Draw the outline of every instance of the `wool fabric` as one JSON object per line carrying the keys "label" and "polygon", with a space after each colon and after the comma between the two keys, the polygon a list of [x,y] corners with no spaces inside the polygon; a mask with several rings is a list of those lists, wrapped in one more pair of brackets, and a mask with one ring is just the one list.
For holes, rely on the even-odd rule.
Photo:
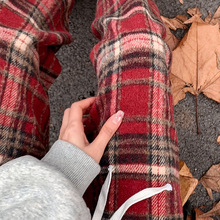
{"label": "wool fabric", "polygon": [[90,112],[91,117],[88,121],[87,128],[90,133],[89,127],[92,123],[91,131],[96,127],[96,135],[107,119],[120,109],[125,113],[122,124],[109,143],[101,162],[102,171],[85,195],[89,207],[93,210],[102,184],[106,176],[108,166],[112,165],[114,169],[107,202],[103,219],[109,219],[116,210],[130,197],[144,188],[155,187],[160,187],[168,183],[172,185],[174,191],[168,192],[166,191],[134,205],[127,211],[123,219],[129,220],[160,219],[183,219],[180,196],[179,179],[179,152],[177,144],[177,138],[173,115],[173,104],[169,78],[169,71],[171,63],[171,52],[164,40],[166,33],[164,25],[161,20],[158,9],[152,0],[97,0],[96,16],[91,28],[95,36],[100,40],[91,52],[90,57],[97,74],[98,84],[98,93],[96,101]]}
{"label": "wool fabric", "polygon": [[[92,32],[100,40],[91,52],[90,57],[97,74],[98,84],[98,92],[96,100],[90,112],[90,117],[86,123],[86,133],[96,136],[107,119],[119,110],[123,110],[125,114],[122,124],[109,143],[101,162],[102,170],[86,193],[85,198],[90,208],[94,210],[101,187],[107,174],[108,165],[113,165],[114,170],[107,203],[103,219],[109,219],[116,210],[131,196],[145,188],[162,186],[168,183],[172,185],[173,191],[165,192],[133,205],[126,213],[123,219],[131,220],[154,219],[183,219],[180,199],[178,166],[179,154],[173,114],[173,107],[169,76],[169,71],[171,63],[171,53],[164,40],[166,32],[157,7],[152,0],[98,0],[95,18],[92,24]],[[50,114],[47,90],[61,71],[61,67],[55,55],[60,46],[71,42],[72,38],[68,31],[68,18],[74,2],[70,0],[41,0],[15,0],[1,2],[0,21],[0,142],[0,164],[12,159],[27,154],[42,158],[48,150],[49,113]]]}
{"label": "wool fabric", "polygon": [[58,0],[54,1],[42,0],[22,0],[4,1],[0,1],[0,165],[14,158],[28,154],[41,159],[49,149],[49,119],[50,113],[48,97],[48,90],[49,88],[61,71],[61,67],[55,55],[55,53],[61,45],[70,43],[73,39],[68,31],[68,17],[73,6],[73,0]]}

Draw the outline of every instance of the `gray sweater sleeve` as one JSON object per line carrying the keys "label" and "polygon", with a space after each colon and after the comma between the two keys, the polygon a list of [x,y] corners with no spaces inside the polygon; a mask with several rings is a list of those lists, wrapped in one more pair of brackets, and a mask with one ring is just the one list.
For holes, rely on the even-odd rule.
{"label": "gray sweater sleeve", "polygon": [[93,159],[83,152],[69,143],[61,141],[57,141],[45,157],[41,161],[31,156],[24,156],[8,162],[0,166],[0,215],[2,220],[7,220],[11,219],[16,220],[50,219],[75,220],[87,220],[91,219],[90,213],[82,197],[82,195],[86,188],[99,172],[100,168],[98,164]]}
{"label": "gray sweater sleeve", "polygon": [[100,166],[94,161],[95,160],[78,148],[67,142],[61,140],[57,140],[54,144],[49,151],[42,160],[43,161],[55,167],[67,176],[73,183],[81,195],[83,195],[85,191],[90,184],[100,171]]}

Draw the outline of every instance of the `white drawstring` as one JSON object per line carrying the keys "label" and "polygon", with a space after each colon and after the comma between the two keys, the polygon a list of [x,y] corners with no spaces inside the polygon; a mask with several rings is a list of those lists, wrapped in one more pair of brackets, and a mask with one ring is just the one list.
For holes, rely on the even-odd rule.
{"label": "white drawstring", "polygon": [[110,219],[111,220],[121,220],[121,219],[129,207],[136,203],[148,198],[149,198],[159,193],[160,193],[165,190],[170,191],[172,190],[172,186],[170,184],[166,184],[166,185],[162,187],[148,188],[144,189],[137,193],[132,196],[121,205],[120,207],[113,215]]}
{"label": "white drawstring", "polygon": [[[164,190],[168,191],[172,191],[172,186],[169,184],[164,185],[166,186],[159,187],[147,188],[137,193],[132,196],[122,204],[118,210],[114,213],[110,220],[121,220],[121,219],[129,207],[136,203],[148,198],[149,198],[164,191]],[[101,220],[103,215],[104,210],[107,200],[110,185],[112,176],[113,168],[114,167],[110,165],[108,169],[109,172],[101,190],[98,201],[92,220]]]}
{"label": "white drawstring", "polygon": [[113,166],[111,164],[108,169],[108,171],[109,171],[105,181],[102,187],[98,200],[97,204],[92,220],[101,220],[101,219],[103,215],[104,209],[106,205],[108,194],[110,186],[112,175],[113,170]]}

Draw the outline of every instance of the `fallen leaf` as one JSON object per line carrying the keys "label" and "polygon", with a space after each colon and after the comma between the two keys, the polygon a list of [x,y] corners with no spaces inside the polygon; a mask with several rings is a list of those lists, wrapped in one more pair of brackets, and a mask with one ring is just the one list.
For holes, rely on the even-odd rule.
{"label": "fallen leaf", "polygon": [[218,202],[211,210],[206,213],[205,213],[201,215],[200,216],[201,220],[207,217],[214,216],[219,216],[220,214],[220,202]]}
{"label": "fallen leaf", "polygon": [[198,9],[200,8],[188,8],[187,13],[193,17],[193,16],[198,15],[200,18],[202,15],[202,14],[200,10]]}
{"label": "fallen leaf", "polygon": [[186,220],[192,220],[192,216],[188,216],[187,215]]}
{"label": "fallen leaf", "polygon": [[208,193],[208,194],[213,201],[212,190],[213,190],[217,192],[220,192],[220,164],[216,164],[218,165],[213,165],[200,180],[200,183],[204,186]]}
{"label": "fallen leaf", "polygon": [[187,24],[195,22],[204,23],[205,23],[202,19],[202,17],[201,19],[202,14],[198,8],[189,8],[187,11],[187,13],[191,15],[192,17],[185,21],[184,20],[184,24]]}
{"label": "fallen leaf", "polygon": [[179,174],[180,176],[180,190],[182,203],[182,207],[185,204],[191,194],[192,194],[198,183],[198,180],[194,178],[193,177],[189,169],[186,165],[185,162],[181,161],[179,162],[180,170]]}
{"label": "fallen leaf", "polygon": [[218,53],[216,51],[216,59],[217,67],[220,71],[220,58]]}
{"label": "fallen leaf", "polygon": [[217,141],[220,145],[220,136],[218,136]]}
{"label": "fallen leaf", "polygon": [[180,40],[173,35],[170,30],[170,29],[175,30],[179,28],[184,29],[188,28],[187,27],[183,22],[187,20],[187,17],[183,15],[179,15],[174,18],[170,19],[163,16],[161,16],[162,19],[165,25],[166,29],[166,34],[165,41],[169,46],[171,50],[174,50],[177,46],[180,41]]}
{"label": "fallen leaf", "polygon": [[184,4],[184,1],[183,0],[179,0],[180,3],[183,4]]}
{"label": "fallen leaf", "polygon": [[184,23],[187,19],[187,17],[183,15],[179,15],[174,18],[166,18],[168,17],[161,16],[162,20],[166,26],[168,26],[170,29],[175,30],[179,28],[182,29],[187,29],[187,27]]}
{"label": "fallen leaf", "polygon": [[214,24],[219,24],[219,28],[220,26],[220,5],[219,7],[215,13],[212,18],[209,22],[211,24],[216,25]]}
{"label": "fallen leaf", "polygon": [[205,213],[203,212],[199,209],[195,208],[197,209],[194,210],[196,215],[195,219],[198,220],[213,220],[213,218],[209,217],[201,217],[202,213],[203,214]]}
{"label": "fallen leaf", "polygon": [[204,20],[206,23],[210,23],[210,22],[212,18],[211,12],[209,10],[208,15]]}
{"label": "fallen leaf", "polygon": [[176,104],[185,97],[185,93],[189,92],[197,96],[202,92],[208,97],[220,103],[220,71],[218,68],[218,63],[217,61],[220,57],[220,35],[219,28],[216,24],[215,26],[203,23],[193,22],[188,32],[181,41],[178,46],[173,52],[173,62],[172,62],[170,78],[171,79],[172,89],[174,100],[174,105]]}
{"label": "fallen leaf", "polygon": [[172,51],[173,50],[177,47],[177,46],[180,41],[180,40],[173,35],[168,27],[166,25],[166,36],[164,40],[168,45]]}

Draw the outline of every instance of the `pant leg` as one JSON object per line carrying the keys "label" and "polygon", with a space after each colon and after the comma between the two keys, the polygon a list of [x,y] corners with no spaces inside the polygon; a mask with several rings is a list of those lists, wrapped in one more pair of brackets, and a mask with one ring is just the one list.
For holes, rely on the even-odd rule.
{"label": "pant leg", "polygon": [[100,175],[93,183],[85,197],[89,206],[93,208],[99,193],[100,187],[106,177],[108,165],[113,165],[114,171],[107,203],[103,219],[108,219],[120,206],[128,198],[139,191],[147,187],[159,187],[169,183],[174,187],[172,192],[165,192],[134,205],[127,211],[123,219],[182,219],[182,209],[180,199],[178,165],[179,160],[176,133],[173,115],[172,98],[169,79],[169,70],[171,62],[171,53],[163,39],[165,35],[165,29],[156,6],[152,0],[98,0],[95,20],[92,25],[92,32],[101,40],[93,49],[91,53],[91,60],[97,73],[98,83],[98,95],[95,103],[90,112],[92,123],[99,130],[107,119],[114,113],[121,109],[125,114],[122,124],[111,140],[101,162],[102,170]]}
{"label": "pant leg", "polygon": [[0,4],[0,164],[12,159],[26,154],[30,154],[36,157],[41,158],[48,151],[49,127],[49,119],[50,113],[48,97],[48,90],[50,86],[61,71],[61,67],[55,55],[55,53],[62,44],[70,43],[72,39],[68,31],[68,17],[73,5],[73,0],[10,0],[6,1],[2,0]]}

